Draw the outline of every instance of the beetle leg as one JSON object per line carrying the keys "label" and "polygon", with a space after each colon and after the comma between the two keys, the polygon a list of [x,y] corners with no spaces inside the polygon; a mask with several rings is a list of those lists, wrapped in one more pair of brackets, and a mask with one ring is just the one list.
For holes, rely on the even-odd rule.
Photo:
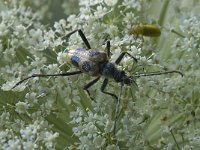
{"label": "beetle leg", "polygon": [[97,82],[100,78],[101,77],[97,77],[97,78],[91,81],[87,84],[85,85],[83,89],[86,90],[91,99],[93,100],[93,99],[90,95],[90,93],[88,89],[89,88]]}
{"label": "beetle leg", "polygon": [[121,61],[125,55],[126,54],[132,58],[136,63],[137,61],[137,59],[129,53],[127,52],[122,52],[118,58],[116,59],[115,64],[117,64],[118,65]]}
{"label": "beetle leg", "polygon": [[106,48],[107,56],[110,57],[110,41],[108,39],[106,42]]}
{"label": "beetle leg", "polygon": [[102,86],[101,87],[101,91],[105,94],[115,97],[117,100],[118,98],[115,94],[108,92],[105,91],[105,89],[108,83],[108,79],[105,79],[103,82]]}
{"label": "beetle leg", "polygon": [[76,32],[78,32],[79,35],[84,43],[87,47],[89,49],[91,49],[91,47],[85,35],[81,29],[77,29],[73,31],[72,31],[65,36],[67,38],[68,38],[73,34]]}
{"label": "beetle leg", "polygon": [[70,32],[64,36],[64,37],[68,39],[71,35],[78,31],[77,29],[75,30]]}
{"label": "beetle leg", "polygon": [[86,37],[80,28],[79,30],[78,28],[78,32],[83,41],[89,50],[90,48],[91,50],[91,47]]}

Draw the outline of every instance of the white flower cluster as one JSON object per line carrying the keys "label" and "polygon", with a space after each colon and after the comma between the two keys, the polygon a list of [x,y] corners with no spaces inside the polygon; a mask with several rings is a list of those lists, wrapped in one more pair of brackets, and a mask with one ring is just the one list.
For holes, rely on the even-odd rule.
{"label": "white flower cluster", "polygon": [[[165,139],[164,145],[156,146],[157,143],[151,146],[158,148],[163,148],[165,149],[185,147],[190,146],[179,146],[180,141],[176,141],[177,132],[167,132],[163,129],[168,129],[173,122],[173,128],[169,130],[178,130],[181,123],[184,129],[186,122],[183,121],[189,119],[191,114],[191,109],[183,114],[187,115],[183,117],[181,113],[185,106],[184,104],[180,105],[180,102],[185,102],[192,98],[192,92],[195,99],[198,97],[199,83],[197,83],[199,77],[197,69],[194,74],[195,80],[193,81],[187,81],[189,72],[188,67],[189,63],[184,66],[185,57],[192,57],[190,64],[195,67],[199,66],[198,51],[198,34],[199,29],[197,28],[199,21],[195,16],[189,20],[182,20],[182,33],[189,34],[184,39],[180,36],[172,43],[173,47],[170,47],[170,45],[160,46],[160,55],[153,50],[156,46],[157,43],[153,43],[150,39],[145,38],[142,40],[136,39],[132,36],[128,36],[127,30],[138,23],[142,19],[133,12],[140,12],[143,8],[149,8],[148,3],[143,3],[140,1],[124,1],[120,4],[116,4],[114,8],[109,9],[110,5],[102,1],[90,3],[88,0],[81,4],[81,19],[74,16],[70,21],[72,28],[74,24],[82,26],[92,46],[95,47],[100,44],[99,41],[105,37],[109,38],[111,41],[111,51],[112,49],[111,61],[115,61],[119,54],[123,51],[129,52],[139,60],[138,64],[133,65],[133,60],[128,57],[124,58],[120,65],[124,67],[130,73],[149,71],[151,72],[166,69],[164,68],[182,70],[185,72],[185,77],[178,76],[180,75],[142,78],[137,81],[138,91],[133,92],[131,97],[131,92],[137,89],[137,88],[134,84],[130,89],[126,88],[123,92],[123,101],[120,108],[122,117],[119,119],[118,123],[119,129],[114,137],[113,135],[110,136],[111,144],[99,136],[108,131],[106,129],[98,131],[97,129],[98,125],[94,124],[94,120],[87,122],[85,118],[90,117],[83,113],[79,116],[74,116],[72,123],[77,125],[73,130],[75,135],[79,138],[80,142],[76,147],[90,150],[92,145],[98,148],[103,148],[110,149],[113,145],[122,147],[119,148],[139,149],[143,149],[151,143],[153,139],[158,139],[159,136]],[[110,116],[107,110],[111,104],[114,108],[112,112],[114,113],[115,107],[114,103],[108,103],[102,94],[102,93],[97,92],[96,99],[97,102],[93,102],[95,111],[92,111],[94,116],[101,114]],[[160,57],[161,53],[169,49],[171,49],[172,57],[166,61],[166,58]],[[182,57],[180,56],[179,51],[185,50],[195,52]],[[195,90],[191,91],[192,87],[187,87],[186,83],[192,83],[195,85]],[[120,89],[116,87],[111,86],[106,90],[111,91],[116,91]],[[176,124],[172,121],[178,118],[184,119]],[[152,23],[156,19],[148,14],[149,19]],[[194,106],[190,107],[195,110],[195,118],[198,107]],[[95,143],[93,139],[101,139],[99,144]],[[174,141],[169,140],[165,135],[167,133]],[[91,128],[92,135],[89,133],[87,125]],[[97,15],[100,8],[103,14]],[[118,17],[114,15],[110,15],[113,13],[118,13]],[[189,91],[190,95],[186,95],[186,91]],[[116,138],[117,142],[115,144],[113,138]],[[96,42],[96,37],[101,38]],[[170,50],[168,53],[163,55],[170,55]],[[102,141],[108,143],[102,145]],[[124,5],[126,9],[121,9]],[[123,29],[119,28],[123,25]],[[169,32],[167,36],[171,36]],[[165,61],[168,63],[165,66]],[[113,121],[113,118],[108,117]],[[119,15],[123,16],[121,19]],[[173,64],[174,59],[176,62]],[[100,87],[98,84],[96,87]],[[116,150],[118,147],[114,147]],[[112,127],[111,123],[110,130]],[[176,134],[174,139],[174,134]]]}
{"label": "white flower cluster", "polygon": [[[17,150],[24,149],[38,149],[41,145],[42,143],[48,149],[55,149],[55,145],[54,143],[55,139],[60,135],[58,133],[54,133],[48,129],[49,127],[47,122],[41,121],[36,121],[32,124],[27,125],[25,128],[24,123],[25,122],[17,122],[17,120],[16,119],[14,125],[22,128],[16,128],[16,130],[11,129],[11,127],[9,127],[5,130],[0,132],[1,145],[1,149]],[[1,116],[1,120],[2,118],[4,114],[2,114]],[[17,135],[16,132],[16,131],[20,131],[19,132]],[[10,116],[9,120],[11,118]]]}
{"label": "white flower cluster", "polygon": [[[47,13],[53,3],[45,1],[14,0],[6,4],[0,2],[0,6],[6,6],[4,10],[0,10],[0,63],[1,89],[0,104],[1,108],[0,123],[0,141],[1,149],[104,149],[108,150],[121,149],[193,149],[198,148],[200,144],[199,132],[200,104],[199,106],[200,88],[199,54],[200,46],[200,20],[196,10],[191,8],[191,12],[188,16],[185,2],[179,1],[180,5],[175,2],[161,2],[137,0],[126,0],[122,1],[112,0],[99,0],[63,1],[60,6],[67,15],[66,19],[54,18],[50,21],[55,23],[44,23],[52,16],[56,16],[51,12]],[[90,96],[82,88],[94,78],[84,74],[67,77],[33,77],[12,89],[17,82],[33,74],[57,74],[77,70],[71,65],[66,63],[66,50],[86,47],[78,33],[72,34],[68,40],[65,34],[76,29],[82,29],[92,48],[105,51],[105,41],[110,40],[111,46],[110,62],[114,62],[122,52],[127,52],[136,58],[138,62],[126,55],[117,67],[124,70],[129,75],[168,70],[180,70],[184,72],[183,78],[178,74],[136,78],[132,77],[132,84],[128,86],[124,85],[121,90],[121,85],[109,79],[109,83],[105,91],[121,96],[115,135],[113,132],[116,107],[116,99],[109,95],[101,92],[103,78],[90,88]],[[128,30],[133,27],[142,24],[152,24],[160,24],[162,35],[157,38],[148,37],[137,35],[129,35]],[[181,16],[174,19],[172,13],[182,11]],[[174,30],[166,34],[167,28],[166,21]],[[73,11],[73,3],[77,3]],[[167,8],[172,14],[168,15]],[[194,4],[199,3],[194,0]]]}

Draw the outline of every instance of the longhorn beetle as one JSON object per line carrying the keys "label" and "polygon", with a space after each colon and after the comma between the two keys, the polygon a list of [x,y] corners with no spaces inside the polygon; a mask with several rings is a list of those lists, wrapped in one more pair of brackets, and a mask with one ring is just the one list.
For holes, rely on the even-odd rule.
{"label": "longhorn beetle", "polygon": [[[113,133],[115,134],[117,119],[118,121],[118,114],[120,103],[120,98],[123,84],[129,85],[135,80],[132,80],[133,77],[138,78],[144,76],[149,76],[166,74],[171,73],[177,73],[183,76],[183,74],[179,71],[174,70],[170,71],[160,72],[153,72],[137,74],[132,76],[126,74],[125,71],[121,70],[116,67],[121,61],[122,59],[125,55],[126,54],[132,58],[137,63],[137,59],[127,52],[122,52],[118,58],[116,59],[115,63],[110,62],[108,58],[109,56],[110,58],[110,41],[107,41],[105,51],[99,51],[95,49],[91,49],[91,47],[87,39],[82,31],[83,30],[78,29],[71,32],[66,35],[66,38],[68,38],[77,31],[78,33],[85,45],[86,45],[87,49],[83,48],[79,48],[67,51],[66,54],[66,62],[70,63],[79,69],[79,71],[70,72],[54,74],[34,74],[25,78],[18,82],[16,84],[13,88],[14,88],[19,85],[23,82],[31,78],[37,77],[62,76],[69,76],[78,74],[85,73],[91,76],[95,76],[96,78],[84,86],[84,90],[86,90],[90,97],[90,94],[87,88],[89,88],[93,85],[103,76],[105,77],[105,78],[101,87],[102,92],[115,98],[117,101],[115,112],[115,117],[113,129]],[[117,98],[116,94],[106,91],[105,90],[106,87],[108,83],[109,78],[113,79],[117,82],[121,83],[120,95]]]}

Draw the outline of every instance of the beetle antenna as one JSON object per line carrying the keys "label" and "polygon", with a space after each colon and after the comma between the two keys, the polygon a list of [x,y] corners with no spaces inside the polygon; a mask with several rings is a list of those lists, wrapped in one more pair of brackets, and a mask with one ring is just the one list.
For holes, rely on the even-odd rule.
{"label": "beetle antenna", "polygon": [[55,74],[33,74],[30,76],[28,76],[28,77],[21,80],[15,84],[12,88],[13,89],[24,82],[25,81],[31,78],[38,77],[50,77],[54,76],[52,77],[64,76],[68,76],[83,73],[80,71],[73,71],[75,72],[70,72]]}
{"label": "beetle antenna", "polygon": [[135,74],[134,77],[139,78],[143,76],[150,76],[159,75],[168,74],[175,73],[180,74],[183,78],[183,73],[179,71],[175,70],[173,70],[171,71],[157,72],[153,72],[141,73]]}
{"label": "beetle antenna", "polygon": [[119,115],[119,110],[121,99],[122,90],[123,86],[123,83],[121,83],[120,91],[119,95],[117,99],[117,102],[115,112],[114,124],[113,133],[115,135],[117,124],[118,119]]}

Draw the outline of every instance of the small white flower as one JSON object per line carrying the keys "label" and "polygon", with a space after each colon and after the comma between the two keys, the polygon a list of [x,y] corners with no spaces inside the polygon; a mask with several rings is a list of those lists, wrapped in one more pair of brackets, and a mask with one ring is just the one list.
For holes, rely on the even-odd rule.
{"label": "small white flower", "polygon": [[104,0],[105,3],[109,6],[114,6],[117,2],[117,0]]}
{"label": "small white flower", "polygon": [[38,145],[33,141],[27,141],[22,143],[23,145],[23,149],[27,149],[28,150],[32,149],[36,149],[40,146]]}
{"label": "small white flower", "polygon": [[57,55],[57,61],[60,63],[58,64],[63,64],[67,62],[67,54],[63,52],[59,52]]}
{"label": "small white flower", "polygon": [[58,133],[54,133],[54,134],[50,132],[45,132],[45,138],[44,136],[45,144],[48,149],[53,148],[55,139],[60,135]]}
{"label": "small white flower", "polygon": [[18,139],[12,139],[8,141],[8,147],[5,149],[14,150],[18,150],[22,149],[21,146],[21,141]]}
{"label": "small white flower", "polygon": [[9,120],[10,117],[10,113],[8,112],[3,112],[0,117],[0,118],[2,122],[8,120]]}
{"label": "small white flower", "polygon": [[117,132],[116,136],[117,136],[119,141],[125,141],[126,140],[126,136],[127,138],[129,134],[127,130],[123,130],[121,129]]}
{"label": "small white flower", "polygon": [[107,8],[106,7],[102,7],[100,4],[98,7],[97,5],[97,9],[94,13],[95,18],[102,18],[107,12]]}
{"label": "small white flower", "polygon": [[6,24],[2,23],[0,23],[0,38],[2,36],[6,36],[9,31],[7,28]]}
{"label": "small white flower", "polygon": [[122,4],[128,8],[133,8],[137,10],[138,11],[140,11],[142,6],[141,7],[141,2],[137,0],[124,0]]}
{"label": "small white flower", "polygon": [[100,136],[98,136],[94,138],[93,143],[94,143],[96,148],[100,148],[104,146],[102,145],[104,145],[106,140],[104,140],[106,139]]}
{"label": "small white flower", "polygon": [[107,121],[105,127],[105,129],[104,129],[106,133],[112,132],[113,128],[113,122],[112,122],[108,120]]}
{"label": "small white flower", "polygon": [[182,149],[183,150],[192,150],[193,148],[193,146],[189,145],[184,145]]}
{"label": "small white flower", "polygon": [[113,144],[114,145],[108,145],[106,148],[106,150],[120,150],[118,146]]}
{"label": "small white flower", "polygon": [[121,49],[119,48],[120,47],[116,48],[113,54],[110,59],[111,59],[112,63],[113,62],[119,57],[121,53]]}
{"label": "small white flower", "polygon": [[22,37],[26,35],[26,28],[22,25],[18,25],[17,24],[16,29],[14,32],[15,35],[18,36]]}
{"label": "small white flower", "polygon": [[26,102],[22,102],[18,101],[20,102],[16,103],[15,108],[16,106],[15,111],[18,112],[20,114],[26,113],[28,108],[29,108],[29,106]]}

